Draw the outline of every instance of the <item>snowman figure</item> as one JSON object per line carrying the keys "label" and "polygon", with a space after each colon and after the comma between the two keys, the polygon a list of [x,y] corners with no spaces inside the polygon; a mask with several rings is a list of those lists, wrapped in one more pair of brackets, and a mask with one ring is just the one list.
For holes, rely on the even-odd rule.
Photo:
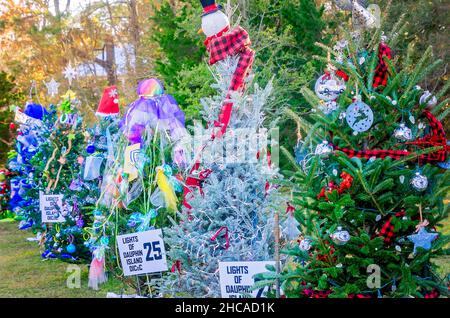
{"label": "snowman figure", "polygon": [[209,38],[228,31],[230,25],[229,20],[226,14],[221,11],[222,7],[221,5],[216,5],[215,0],[200,0],[203,7],[202,22],[202,30],[205,35]]}

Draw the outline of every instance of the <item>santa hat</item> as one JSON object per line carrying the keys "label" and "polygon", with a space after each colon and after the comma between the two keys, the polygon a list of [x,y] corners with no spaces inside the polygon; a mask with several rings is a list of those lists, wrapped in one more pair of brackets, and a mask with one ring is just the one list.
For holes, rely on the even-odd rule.
{"label": "santa hat", "polygon": [[119,106],[118,94],[116,86],[111,86],[105,88],[100,102],[97,110],[96,115],[101,116],[113,116],[118,115],[120,111]]}
{"label": "santa hat", "polygon": [[203,12],[202,16],[204,16],[213,13],[222,9],[222,6],[220,5],[216,5],[215,0],[200,0],[201,3],[203,8]]}

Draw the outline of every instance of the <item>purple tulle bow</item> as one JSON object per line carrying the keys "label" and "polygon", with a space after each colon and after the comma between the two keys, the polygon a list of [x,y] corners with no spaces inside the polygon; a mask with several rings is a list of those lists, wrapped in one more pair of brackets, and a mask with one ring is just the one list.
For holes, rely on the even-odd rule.
{"label": "purple tulle bow", "polygon": [[151,97],[141,97],[130,105],[123,120],[120,125],[132,143],[142,143],[142,136],[146,129],[148,127],[154,130],[158,127],[159,130],[166,130],[169,134],[172,140],[179,140],[185,132],[185,116],[183,111],[178,106],[175,100],[171,95],[164,94]]}

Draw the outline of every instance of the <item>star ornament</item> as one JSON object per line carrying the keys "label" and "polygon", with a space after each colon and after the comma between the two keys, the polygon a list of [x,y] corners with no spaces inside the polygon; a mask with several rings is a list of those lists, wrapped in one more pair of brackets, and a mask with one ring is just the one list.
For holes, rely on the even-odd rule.
{"label": "star ornament", "polygon": [[53,97],[58,94],[58,89],[60,85],[58,82],[57,83],[53,77],[49,82],[45,82],[46,88],[47,86],[48,94],[52,97]]}
{"label": "star ornament", "polygon": [[69,85],[71,85],[73,80],[76,78],[77,78],[78,74],[76,70],[72,66],[70,62],[66,67],[63,72],[65,78],[69,81]]}
{"label": "star ornament", "polygon": [[426,250],[432,249],[431,248],[432,241],[436,239],[438,235],[437,233],[428,233],[424,227],[422,227],[417,234],[409,235],[408,238],[410,241],[414,243],[414,249],[413,253],[415,254],[418,247],[420,247]]}

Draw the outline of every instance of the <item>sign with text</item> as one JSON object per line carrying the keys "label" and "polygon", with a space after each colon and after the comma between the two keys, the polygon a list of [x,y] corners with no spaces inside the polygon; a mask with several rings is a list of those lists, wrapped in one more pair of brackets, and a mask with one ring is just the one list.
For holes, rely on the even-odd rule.
{"label": "sign with text", "polygon": [[268,287],[255,290],[251,290],[256,281],[253,276],[260,273],[267,272],[266,265],[275,265],[275,261],[255,261],[253,262],[219,262],[219,268],[221,292],[221,296],[224,298],[242,298],[247,297],[260,298],[264,298],[264,293],[268,291]]}
{"label": "sign with text", "polygon": [[129,276],[143,274],[166,271],[168,270],[166,258],[166,254],[162,237],[162,231],[159,229],[123,235],[118,236],[117,239],[121,262],[125,276]]}
{"label": "sign with text", "polygon": [[16,108],[14,121],[20,124],[22,124],[32,126],[41,126],[42,124],[43,123],[39,120],[29,116],[22,112],[18,109],[17,110]]}
{"label": "sign with text", "polygon": [[42,223],[61,223],[65,222],[65,217],[61,213],[63,209],[63,194],[53,195],[46,195],[41,191],[39,194],[39,200],[41,215]]}

